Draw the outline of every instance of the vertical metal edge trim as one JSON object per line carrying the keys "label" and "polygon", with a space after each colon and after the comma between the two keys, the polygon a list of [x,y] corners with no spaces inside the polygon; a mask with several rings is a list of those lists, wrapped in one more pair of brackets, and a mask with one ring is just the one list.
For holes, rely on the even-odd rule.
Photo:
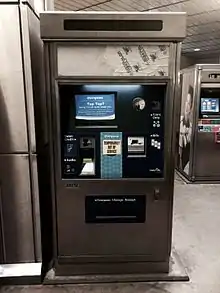
{"label": "vertical metal edge trim", "polygon": [[[29,166],[30,186],[30,192],[32,216],[33,230],[33,236],[34,258],[36,262],[36,252],[37,254],[35,239],[36,231],[35,233],[36,226],[35,228],[34,217],[34,202],[32,197],[33,185],[33,173],[31,161],[31,145],[29,133],[30,131],[30,125],[28,117],[28,111],[27,92],[27,88],[25,72],[25,63],[24,48],[24,44],[25,40],[23,39],[25,26],[24,25],[24,12],[22,3],[21,2],[18,6],[19,21],[20,27],[20,32],[21,52],[23,74],[24,91],[25,103],[26,120],[27,128],[27,133],[28,149],[28,153],[29,157],[28,160]],[[28,23],[28,19],[26,19],[27,21]]]}
{"label": "vertical metal edge trim", "polygon": [[42,260],[41,231],[41,222],[40,211],[39,192],[38,172],[37,161],[37,155],[34,154],[30,156],[31,165],[33,177],[31,178],[33,179],[32,186],[33,186],[32,195],[34,206],[33,204],[34,218],[33,222],[34,224],[35,244],[36,250],[35,254],[36,260],[37,262],[41,262]]}
{"label": "vertical metal edge trim", "polygon": [[3,256],[2,254],[3,262],[4,263],[5,263],[7,258],[6,257],[6,252],[5,241],[4,224],[3,212],[2,203],[2,194],[1,181],[0,184],[0,226],[1,232],[0,230],[2,243],[0,243],[1,246],[2,244],[2,250]]}
{"label": "vertical metal edge trim", "polygon": [[194,181],[195,180],[196,162],[196,158],[195,153],[196,155],[197,141],[198,135],[197,128],[197,124],[199,116],[200,95],[201,93],[201,79],[202,69],[199,69],[195,71],[195,78],[194,87],[195,91],[194,96],[194,105],[193,109],[194,109],[192,133],[193,142],[191,147],[190,150],[191,157],[190,155],[190,160],[192,160],[191,172],[190,176],[190,180]]}
{"label": "vertical metal edge trim", "polygon": [[50,158],[50,181],[52,192],[52,214],[53,220],[52,218],[53,232],[53,259],[56,263],[58,255],[58,249],[57,222],[56,217],[57,213],[56,194],[56,180],[54,171],[55,169],[55,165],[54,158],[55,160],[54,147],[53,123],[52,102],[53,89],[52,82],[51,73],[53,70],[52,61],[52,57],[51,55],[53,51],[51,48],[51,43],[45,43],[44,41],[44,59],[45,69],[46,91],[46,97],[47,95],[46,101],[47,105],[48,123],[49,144]]}
{"label": "vertical metal edge trim", "polygon": [[176,127],[177,120],[175,111],[177,107],[177,103],[178,95],[180,87],[180,75],[179,77],[180,69],[181,44],[179,43],[173,43],[172,45],[172,49],[173,53],[171,56],[171,65],[172,63],[171,70],[172,70],[171,74],[172,92],[170,93],[172,96],[172,110],[170,114],[172,121],[171,120],[172,127],[170,124],[170,132],[172,129],[170,140],[171,146],[171,150],[170,157],[171,165],[172,166],[168,167],[172,169],[172,173],[171,170],[169,176],[169,181],[171,188],[170,192],[173,194],[170,197],[168,202],[169,206],[169,213],[167,214],[168,218],[168,233],[169,237],[168,248],[168,252],[169,256],[171,254],[172,246],[172,237],[173,215],[173,208],[174,186],[175,164],[176,137]]}

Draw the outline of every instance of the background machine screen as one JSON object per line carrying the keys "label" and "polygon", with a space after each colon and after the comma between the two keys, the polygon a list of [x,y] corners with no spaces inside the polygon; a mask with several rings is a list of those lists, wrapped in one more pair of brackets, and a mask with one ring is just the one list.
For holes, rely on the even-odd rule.
{"label": "background machine screen", "polygon": [[201,101],[201,113],[218,113],[219,111],[219,99],[217,98],[202,98]]}

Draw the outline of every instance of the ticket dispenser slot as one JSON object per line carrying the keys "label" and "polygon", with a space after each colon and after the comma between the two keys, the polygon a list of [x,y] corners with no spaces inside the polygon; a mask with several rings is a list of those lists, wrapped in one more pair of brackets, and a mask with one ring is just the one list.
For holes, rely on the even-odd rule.
{"label": "ticket dispenser slot", "polygon": [[144,137],[134,137],[130,136],[132,137],[128,137],[128,157],[146,157],[146,138]]}
{"label": "ticket dispenser slot", "polygon": [[80,176],[91,176],[95,175],[95,139],[92,137],[81,137],[80,140],[80,150],[79,155],[81,158],[82,162],[82,166]]}

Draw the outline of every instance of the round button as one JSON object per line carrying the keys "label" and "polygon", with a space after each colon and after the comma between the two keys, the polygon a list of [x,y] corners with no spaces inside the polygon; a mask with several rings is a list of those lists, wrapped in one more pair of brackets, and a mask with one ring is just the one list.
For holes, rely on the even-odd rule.
{"label": "round button", "polygon": [[133,99],[133,107],[136,111],[140,111],[144,110],[144,109],[146,105],[146,103],[144,99],[139,97],[137,97]]}

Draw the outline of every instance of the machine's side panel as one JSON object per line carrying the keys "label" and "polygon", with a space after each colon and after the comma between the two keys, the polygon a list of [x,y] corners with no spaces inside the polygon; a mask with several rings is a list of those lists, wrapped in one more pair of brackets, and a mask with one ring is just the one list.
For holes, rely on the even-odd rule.
{"label": "machine's side panel", "polygon": [[22,45],[23,63],[23,67],[25,82],[25,101],[27,122],[28,134],[29,151],[35,153],[36,151],[35,125],[33,94],[33,88],[32,69],[31,58],[30,54],[31,50],[30,45],[29,26],[28,15],[28,11],[30,8],[26,5],[22,5],[22,3],[19,7],[21,20]]}
{"label": "machine's side panel", "polygon": [[41,237],[41,222],[40,211],[39,192],[39,188],[38,171],[37,156],[35,153],[34,155],[30,155],[31,172],[32,172],[31,176],[32,190],[32,201],[33,221],[33,226],[34,240],[35,254],[35,258],[38,262],[42,260]]}
{"label": "machine's side panel", "polygon": [[46,113],[41,111],[41,103],[44,98],[44,106],[45,104],[44,86],[43,75],[43,65],[42,67],[43,57],[42,42],[40,38],[39,31],[39,19],[27,5],[24,12],[28,24],[29,50],[31,71],[32,85],[32,96],[31,102],[32,102],[29,114],[29,119],[33,119],[32,130],[35,134],[36,144],[36,148],[37,154],[30,154],[31,172],[32,192],[33,226],[35,246],[35,253],[36,261],[42,261],[41,229],[40,204],[40,192],[39,183],[40,183],[38,174],[39,170],[38,165],[38,161],[41,157],[39,153],[40,153],[40,149],[45,143],[45,133],[47,130],[46,126],[41,126],[46,118]]}
{"label": "machine's side panel", "polygon": [[196,76],[194,67],[191,69],[183,72],[182,77],[182,86],[181,101],[180,114],[179,129],[178,148],[177,152],[178,152],[177,166],[178,170],[188,177],[192,176],[191,175],[191,167],[192,161],[191,154],[192,146],[191,148],[193,136],[192,135],[194,119],[194,115],[195,95],[195,76]]}
{"label": "machine's side panel", "polygon": [[[52,237],[47,237],[52,234],[51,220],[52,221],[51,209],[52,211],[51,202],[51,186],[50,182],[49,159],[48,130],[48,118],[45,89],[44,73],[43,54],[43,43],[40,37],[40,31],[39,20],[31,9],[27,8],[26,12],[27,14],[29,34],[30,48],[30,55],[31,69],[33,84],[33,99],[35,124],[36,144],[37,156],[33,155],[32,158],[32,188],[35,236],[35,240],[36,256],[38,260],[42,257],[44,262],[48,262],[51,260],[52,246],[50,243]],[[39,201],[40,203],[40,211],[39,208]],[[41,234],[40,231],[40,224],[41,226]],[[41,238],[42,240],[42,248],[41,245]]]}
{"label": "machine's side panel", "polygon": [[56,206],[54,173],[51,171],[54,170],[54,158],[53,154],[54,140],[54,136],[52,128],[52,112],[51,110],[52,106],[52,102],[51,81],[49,76],[51,65],[49,56],[49,45],[44,47],[45,85],[46,113],[47,119],[47,123],[46,127],[48,132],[49,143],[42,149],[38,152],[38,160],[37,158],[39,172],[38,173],[39,182],[40,202],[41,223],[42,243],[43,272],[43,274],[47,272],[48,266],[51,262],[56,256],[57,249],[57,245],[56,238],[57,240],[56,227]]}
{"label": "machine's side panel", "polygon": [[0,146],[0,153],[5,153],[26,152],[28,149],[27,134],[27,130],[25,108],[23,73],[21,51],[21,45],[19,23],[19,15],[18,6],[14,5],[8,5],[0,4],[0,37],[1,41],[0,50],[1,51],[0,58],[1,69],[0,72],[0,130],[2,138]]}
{"label": "machine's side panel", "polygon": [[35,262],[32,216],[31,198],[29,166],[29,159],[28,155],[1,155],[0,158],[1,197],[2,207],[2,222],[4,237],[3,236],[5,251],[5,263]]}
{"label": "machine's side panel", "polygon": [[39,20],[28,6],[26,10],[28,22],[30,49],[30,54],[31,70],[33,85],[33,96],[34,116],[35,120],[36,138],[37,146],[36,144],[37,152],[41,150],[48,142],[48,135],[47,118],[46,109],[45,86],[44,77],[43,54],[43,43],[40,37],[40,29]]}

